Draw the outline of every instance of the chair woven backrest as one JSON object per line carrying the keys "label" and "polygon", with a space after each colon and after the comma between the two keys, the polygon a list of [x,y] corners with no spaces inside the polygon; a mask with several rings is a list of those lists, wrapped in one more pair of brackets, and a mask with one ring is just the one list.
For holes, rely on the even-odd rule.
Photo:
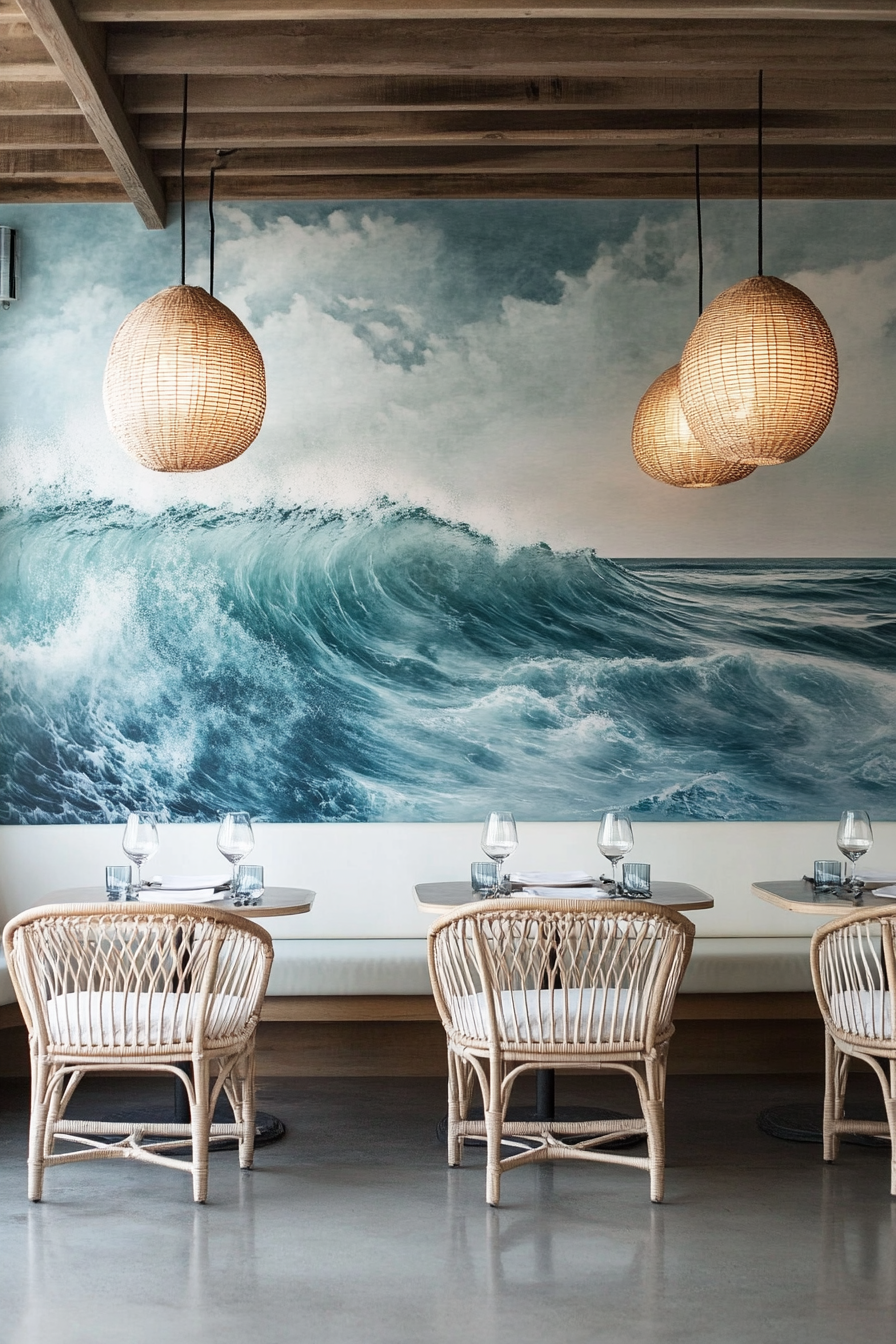
{"label": "chair woven backrest", "polygon": [[860,1040],[875,1041],[892,1048],[896,1039],[896,995],[890,989],[896,985],[896,933],[896,912],[859,909],[822,927],[813,936],[811,955],[813,979],[820,1008],[829,1026],[839,1033]]}
{"label": "chair woven backrest", "polygon": [[576,1052],[591,1049],[651,1049],[657,1037],[669,1032],[675,997],[690,956],[694,930],[689,921],[676,912],[638,901],[620,907],[618,902],[523,898],[509,902],[486,902],[463,909],[435,924],[429,935],[430,968],[435,995],[445,1027],[468,1040]]}
{"label": "chair woven backrest", "polygon": [[273,954],[269,933],[228,912],[159,906],[152,909],[128,906],[45,906],[17,916],[4,931],[4,947],[19,1001],[31,1031],[47,1047],[82,1051],[146,1054],[184,1043],[188,1053],[205,1042],[243,1038],[260,1014]]}

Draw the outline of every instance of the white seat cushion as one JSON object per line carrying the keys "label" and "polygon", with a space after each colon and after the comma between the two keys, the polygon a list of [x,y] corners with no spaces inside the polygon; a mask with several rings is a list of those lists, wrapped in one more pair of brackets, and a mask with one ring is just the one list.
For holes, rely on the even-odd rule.
{"label": "white seat cushion", "polygon": [[[585,1042],[636,1041],[642,1038],[641,1010],[637,1004],[633,1005],[634,1020],[629,1019],[629,996],[627,990],[573,989],[565,993],[559,989],[552,992],[548,990],[501,991],[498,1028],[501,1039],[517,1043],[581,1044]],[[489,1039],[486,995],[480,993],[452,998],[450,1005],[453,1023],[464,1035],[481,1040]]]}
{"label": "white seat cushion", "polygon": [[829,1004],[832,1020],[842,1030],[850,1034],[868,1037],[879,1040],[891,1039],[893,1034],[889,991],[871,990],[851,991],[832,993]]}
{"label": "white seat cushion", "polygon": [[[45,1005],[50,1037],[56,1045],[98,1048],[143,1048],[175,1042],[191,1045],[198,999],[191,995],[178,999],[173,995],[133,995],[115,991],[110,993],[70,993],[49,999]],[[238,1034],[245,1026],[250,1014],[251,1004],[237,995],[220,995],[213,1002],[206,1028],[206,1040],[216,1040]]]}

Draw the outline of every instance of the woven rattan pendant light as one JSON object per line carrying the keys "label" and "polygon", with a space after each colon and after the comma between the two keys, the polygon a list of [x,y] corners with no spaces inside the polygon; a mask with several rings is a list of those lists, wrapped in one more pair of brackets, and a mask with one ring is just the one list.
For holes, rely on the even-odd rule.
{"label": "woven rattan pendant light", "polygon": [[838,370],[836,350],[831,332],[822,314],[803,291],[778,278],[763,275],[762,230],[761,77],[760,73],[759,126],[759,274],[736,285],[719,295],[702,315],[686,345],[679,368],[679,393],[686,420],[699,442],[728,461],[763,465],[787,462],[807,451],[819,438],[830,420],[837,394]]}
{"label": "woven rattan pendant light", "polygon": [[[755,468],[750,465],[729,462],[704,448],[692,433],[680,405],[678,386],[679,365],[675,365],[661,374],[642,397],[635,414],[632,432],[632,447],[635,458],[642,471],[662,483],[682,488],[705,488],[732,483],[750,474]],[[695,146],[695,182],[698,253],[698,309],[703,312],[703,260],[699,146]]]}
{"label": "woven rattan pendant light", "polygon": [[187,82],[185,78],[181,166],[181,282],[148,299],[127,316],[114,337],[105,370],[103,397],[110,429],[124,449],[143,466],[161,472],[191,472],[208,470],[233,460],[247,449],[261,429],[267,399],[263,360],[254,339],[233,312],[213,296],[213,169],[210,190],[211,238],[209,291],[185,284],[185,214],[184,159],[186,128]]}

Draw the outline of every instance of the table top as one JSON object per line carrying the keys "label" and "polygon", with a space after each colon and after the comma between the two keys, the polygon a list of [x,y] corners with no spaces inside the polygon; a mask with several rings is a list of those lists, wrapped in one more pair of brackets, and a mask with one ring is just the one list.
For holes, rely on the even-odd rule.
{"label": "table top", "polygon": [[893,908],[896,903],[896,897],[877,896],[876,886],[894,885],[890,883],[868,884],[855,896],[850,894],[839,897],[832,891],[816,892],[813,884],[805,879],[783,881],[765,881],[752,883],[752,890],[760,899],[793,912],[816,915],[822,914],[843,915],[856,908]]}
{"label": "table top", "polygon": [[[311,910],[316,892],[310,889],[271,886],[265,888],[260,904],[256,906],[236,906],[232,895],[224,895],[224,899],[208,902],[208,907],[239,914],[251,919],[263,919],[307,913]],[[58,890],[46,894],[36,905],[80,903],[100,903],[117,904],[108,901],[104,886],[89,886]],[[189,909],[201,908],[201,906],[179,902]],[[164,893],[159,891],[159,902],[164,904]],[[142,901],[136,904],[149,906],[153,903]]]}
{"label": "table top", "polygon": [[[479,898],[472,890],[468,881],[421,883],[414,887],[416,905],[422,911],[435,914],[446,914],[463,905],[476,902]],[[713,898],[702,890],[689,884],[676,882],[656,881],[651,884],[653,904],[681,911],[713,908]],[[595,900],[612,899],[622,906],[627,904],[626,897],[596,896]],[[557,894],[570,897],[575,894],[573,888],[559,888]],[[510,895],[526,895],[518,891]],[[497,896],[496,902],[500,902],[502,898]]]}

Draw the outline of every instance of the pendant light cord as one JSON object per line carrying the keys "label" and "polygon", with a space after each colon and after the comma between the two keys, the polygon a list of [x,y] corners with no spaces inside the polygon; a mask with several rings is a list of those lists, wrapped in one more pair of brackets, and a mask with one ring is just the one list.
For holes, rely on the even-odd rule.
{"label": "pendant light cord", "polygon": [[695,144],[695,189],[698,253],[698,316],[702,315],[704,303],[704,267],[703,244],[701,192],[700,171],[700,146]]}
{"label": "pendant light cord", "polygon": [[217,168],[213,166],[210,171],[209,184],[208,210],[209,214],[209,297],[214,297],[215,232],[214,201],[215,175]]}
{"label": "pendant light cord", "polygon": [[188,75],[185,73],[183,80],[183,95],[180,158],[180,180],[181,214],[180,224],[181,232],[181,286],[186,284],[186,250],[185,183],[185,158],[187,127],[188,99]]}
{"label": "pendant light cord", "polygon": [[761,69],[758,76],[757,137],[758,207],[758,275],[763,277],[763,127],[763,73]]}

